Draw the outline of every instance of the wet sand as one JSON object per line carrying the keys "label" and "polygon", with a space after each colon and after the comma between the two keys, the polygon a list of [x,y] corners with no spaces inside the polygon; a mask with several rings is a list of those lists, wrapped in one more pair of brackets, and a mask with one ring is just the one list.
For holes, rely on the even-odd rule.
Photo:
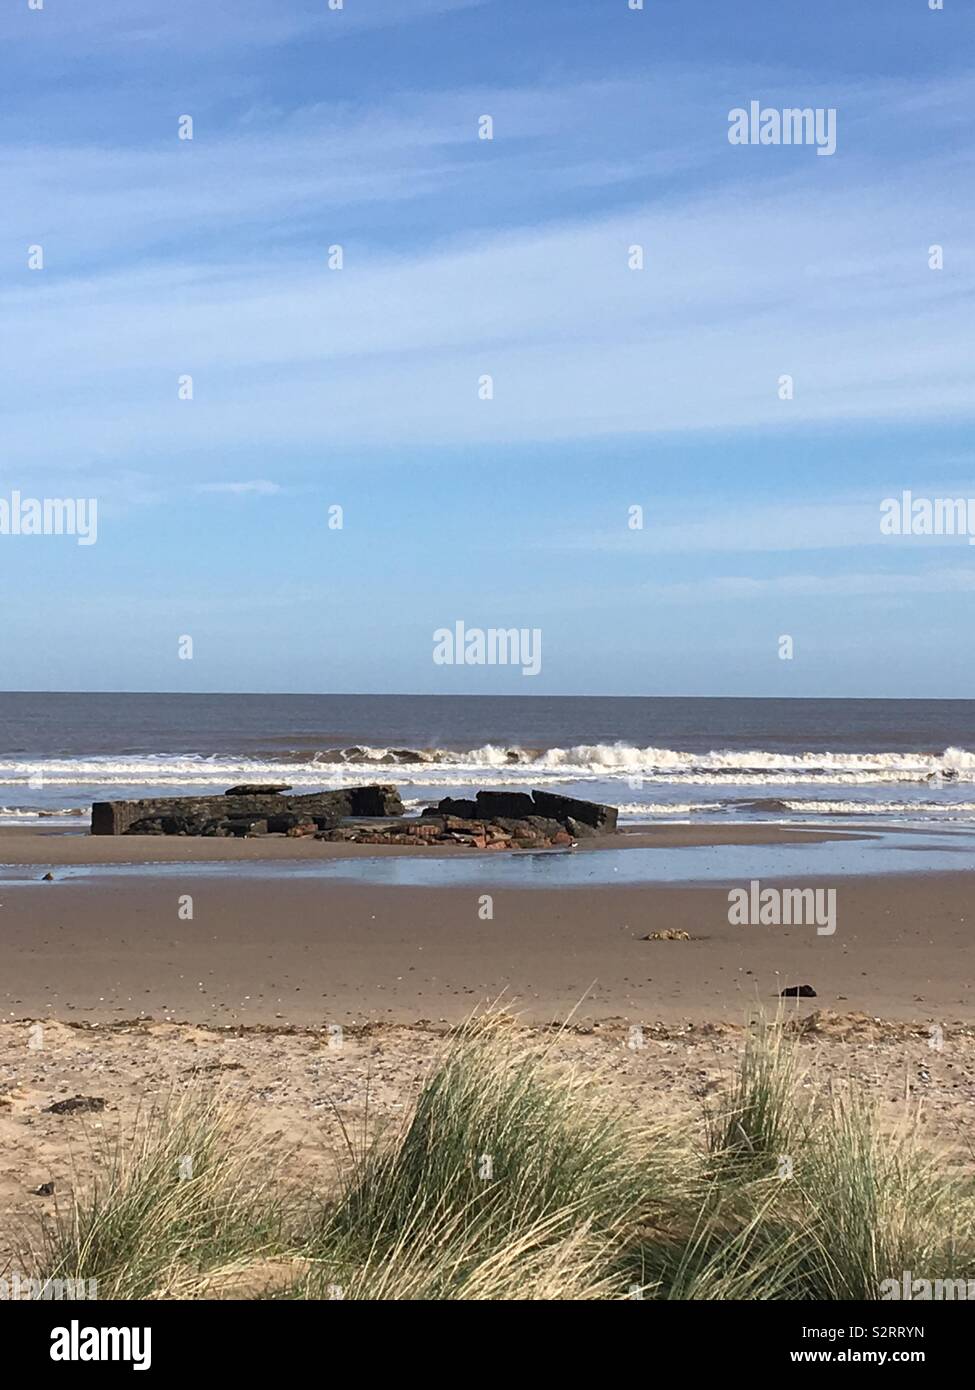
{"label": "wet sand", "polygon": [[[207,876],[206,861],[376,856],[376,847],[337,846],[311,841],[209,841],[126,837],[121,839],[19,832],[2,836],[0,861],[54,869],[55,881],[8,884],[0,888],[0,1018],[110,1021],[147,1017],[211,1024],[452,1023],[499,997],[529,1023],[616,1017],[629,1022],[738,1020],[757,1003],[773,1009],[782,988],[807,984],[816,990],[815,1006],[921,1023],[971,1021],[975,874],[964,872],[837,879],[837,930],[829,937],[810,927],[729,925],[727,886],[648,885],[557,888],[388,886],[319,878]],[[769,843],[777,828],[655,827],[647,833],[652,843]],[[178,874],[56,879],[58,864],[143,862],[195,865],[183,881]],[[691,940],[643,940],[650,932],[687,931]]]}
{"label": "wet sand", "polygon": [[[145,836],[90,836],[86,831],[39,827],[0,827],[0,864],[53,866],[59,865],[221,862],[301,861],[421,855],[425,857],[477,855],[479,851],[455,847],[370,846],[279,836],[232,838]],[[579,853],[629,848],[678,848],[684,846],[731,845],[818,844],[833,840],[866,839],[868,835],[844,829],[816,829],[755,825],[641,825],[626,828],[618,834],[597,836],[580,842]]]}

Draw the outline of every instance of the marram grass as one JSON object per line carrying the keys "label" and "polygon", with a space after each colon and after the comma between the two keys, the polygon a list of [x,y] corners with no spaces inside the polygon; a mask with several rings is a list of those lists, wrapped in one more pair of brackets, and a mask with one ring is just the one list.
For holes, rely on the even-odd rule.
{"label": "marram grass", "polygon": [[36,1278],[97,1279],[99,1298],[260,1298],[365,1300],[841,1300],[877,1298],[883,1280],[921,1269],[938,1278],[971,1278],[975,1269],[975,1192],[942,1158],[922,1149],[916,1117],[888,1135],[853,1084],[821,1093],[801,1085],[795,1041],[778,1022],[759,1021],[751,1030],[729,1092],[694,1134],[685,1125],[649,1124],[592,1077],[555,1062],[552,1046],[526,1042],[490,1015],[458,1030],[401,1128],[367,1138],[348,1133],[343,1184],[326,1197],[292,1192],[231,1109],[190,1096],[146,1115],[95,1157],[96,1177],[25,1244],[24,1267]]}

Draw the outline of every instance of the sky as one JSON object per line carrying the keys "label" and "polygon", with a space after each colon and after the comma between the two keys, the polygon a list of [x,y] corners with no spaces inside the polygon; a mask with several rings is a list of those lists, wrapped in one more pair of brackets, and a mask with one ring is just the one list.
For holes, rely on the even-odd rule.
{"label": "sky", "polygon": [[[963,0],[852,5],[846,0],[574,0],[245,0],[7,1],[0,18],[0,499],[96,498],[98,537],[0,534],[0,689],[966,697],[975,691],[975,550],[964,536],[890,536],[879,529],[886,497],[975,497],[972,373],[975,271],[975,13]],[[540,631],[541,668],[434,663],[434,631],[456,624]],[[731,144],[729,112],[759,106],[835,111],[835,154],[807,144]]]}

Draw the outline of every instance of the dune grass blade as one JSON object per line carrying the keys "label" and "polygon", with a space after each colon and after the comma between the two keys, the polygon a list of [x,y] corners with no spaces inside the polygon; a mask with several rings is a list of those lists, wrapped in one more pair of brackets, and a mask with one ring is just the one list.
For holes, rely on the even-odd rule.
{"label": "dune grass blade", "polygon": [[234,1112],[192,1096],[162,1105],[136,1119],[132,1132],[104,1141],[92,1156],[97,1177],[87,1190],[77,1185],[69,1207],[60,1206],[42,1229],[33,1262],[50,1278],[97,1279],[99,1298],[135,1299],[164,1296],[178,1289],[182,1279],[196,1280],[203,1269],[280,1246],[284,1217],[281,1194],[260,1177],[267,1163],[253,1146],[240,1141]]}
{"label": "dune grass blade", "polygon": [[805,1297],[825,1299],[876,1299],[884,1281],[910,1270],[925,1277],[973,1276],[973,1216],[971,1183],[958,1180],[942,1156],[921,1150],[917,1124],[908,1122],[895,1134],[883,1135],[873,1109],[855,1093],[833,1096],[830,1108],[812,1139],[801,1182],[811,1247],[805,1280]]}
{"label": "dune grass blade", "polygon": [[709,1144],[717,1172],[728,1178],[751,1178],[776,1175],[783,1168],[794,1170],[796,1150],[802,1148],[811,1117],[806,1106],[797,1103],[798,1064],[796,1039],[785,1032],[780,1019],[770,1021],[761,1015],[749,1029],[731,1094],[717,1116],[709,1120]]}
{"label": "dune grass blade", "polygon": [[440,1297],[468,1284],[485,1259],[507,1268],[517,1255],[526,1269],[546,1244],[575,1252],[600,1244],[608,1271],[611,1248],[674,1179],[673,1139],[660,1132],[638,1131],[625,1115],[601,1102],[597,1087],[564,1070],[554,1075],[546,1049],[524,1047],[490,1019],[465,1028],[421,1093],[410,1121],[392,1141],[376,1141],[358,1156],[341,1200],[321,1231],[321,1244],[361,1250],[372,1268],[386,1255],[409,1262],[423,1246],[436,1256]]}

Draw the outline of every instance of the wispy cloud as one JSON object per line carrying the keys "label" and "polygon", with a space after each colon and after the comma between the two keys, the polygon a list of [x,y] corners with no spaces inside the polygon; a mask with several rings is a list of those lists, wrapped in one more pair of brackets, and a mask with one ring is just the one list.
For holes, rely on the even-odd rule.
{"label": "wispy cloud", "polygon": [[934,570],[917,574],[894,573],[802,574],[772,577],[724,576],[681,582],[643,585],[639,592],[659,603],[743,602],[771,598],[818,598],[841,599],[861,597],[897,597],[919,595],[972,593],[975,589],[975,567]]}
{"label": "wispy cloud", "polygon": [[974,491],[972,483],[923,482],[906,470],[908,480],[891,486],[815,500],[793,499],[760,504],[742,494],[726,493],[708,498],[694,495],[676,502],[668,497],[645,503],[642,529],[630,530],[623,512],[615,529],[569,530],[539,537],[532,545],[542,551],[607,554],[615,556],[722,553],[821,551],[879,546],[918,549],[960,544],[957,537],[885,536],[880,530],[881,502],[910,485],[916,494],[931,497],[965,497]]}
{"label": "wispy cloud", "polygon": [[[759,427],[788,431],[805,422],[965,418],[971,414],[968,309],[975,294],[974,163],[953,138],[912,153],[921,88],[884,79],[841,92],[844,118],[906,141],[896,182],[859,152],[798,164],[727,145],[724,99],[756,80],[772,101],[777,81],[768,72],[678,72],[650,95],[630,80],[400,93],[394,108],[334,103],[292,111],[256,106],[228,129],[202,128],[192,143],[156,132],[152,142],[11,146],[0,151],[6,197],[0,213],[0,240],[23,249],[23,268],[1,295],[0,393],[7,397],[7,445],[13,463],[41,462],[66,440],[77,458],[119,458],[173,436],[188,459],[214,443],[294,452],[373,445],[490,443]],[[967,118],[960,84],[953,80],[925,98],[944,130],[958,134]],[[601,173],[616,194],[583,215],[565,203],[569,186],[599,188]],[[476,114],[486,110],[499,122],[496,142],[475,139]],[[177,402],[175,380],[183,372],[195,377],[195,401]],[[648,199],[648,161],[662,161],[663,191]],[[46,269],[29,272],[25,250],[38,242],[45,247]],[[928,269],[927,247],[945,245],[945,270]],[[696,162],[705,171],[693,190],[677,174]],[[344,247],[344,270],[326,267],[332,244]],[[493,377],[494,400],[478,399],[478,378]],[[643,247],[644,270],[626,265],[633,244]],[[792,376],[795,399],[779,400],[778,382]]]}
{"label": "wispy cloud", "polygon": [[46,14],[27,12],[26,0],[21,14],[7,17],[12,37],[70,50],[74,55],[90,47],[104,53],[105,46],[123,50],[139,44],[169,45],[190,53],[217,43],[221,49],[257,45],[263,47],[304,37],[337,41],[350,33],[411,23],[488,4],[490,0],[378,0],[348,0],[337,10],[322,0],[289,0],[288,4],[268,6],[265,0],[207,0],[206,5],[174,6],[160,4],[158,0],[128,0],[122,9],[111,0],[86,0],[83,6],[63,6],[55,21],[45,24]]}
{"label": "wispy cloud", "polygon": [[[754,689],[754,641],[767,616],[802,609],[805,639],[851,655],[844,682],[936,685],[938,662],[972,663],[947,629],[971,606],[975,550],[882,539],[870,478],[920,490],[939,472],[970,476],[970,307],[975,297],[975,190],[970,85],[961,70],[963,14],[932,16],[920,2],[880,23],[849,5],[825,31],[815,7],[771,23],[761,0],[684,9],[463,0],[295,0],[210,0],[47,3],[43,12],[7,5],[0,23],[7,64],[0,171],[2,473],[26,495],[98,496],[98,547],[18,546],[9,585],[8,681],[168,688],[186,613],[199,629],[196,664],[175,678],[212,689],[242,687],[267,672],[268,686],[431,689],[428,633],[442,615],[445,573],[455,609],[482,623],[545,624],[549,689],[658,688]],[[729,146],[726,113],[755,97],[766,104],[837,107],[838,151]],[[326,507],[337,500],[349,525],[324,545]],[[646,504],[644,533],[624,530],[629,499]],[[267,561],[258,577],[240,573],[239,555],[258,548]],[[27,246],[44,245],[45,270],[28,270]],[[176,139],[180,114],[193,114],[194,141]],[[482,112],[495,119],[494,141],[476,139]],[[928,269],[930,244],[944,245],[944,270]],[[298,566],[308,589],[274,586]],[[643,247],[644,270],[627,268],[632,246]],[[794,400],[779,399],[782,376],[794,380]],[[872,621],[889,604],[904,622]],[[895,627],[902,669],[890,666]]]}
{"label": "wispy cloud", "polygon": [[[789,429],[802,421],[967,418],[972,408],[967,360],[969,296],[975,286],[972,223],[975,199],[959,185],[954,207],[932,218],[946,170],[933,161],[912,171],[910,190],[881,182],[857,190],[785,186],[747,197],[731,191],[587,221],[471,237],[395,258],[353,237],[344,239],[345,269],[329,272],[324,261],[328,243],[343,242],[342,219],[332,211],[322,226],[321,255],[155,264],[66,278],[58,272],[56,243],[49,246],[49,271],[24,274],[0,299],[6,330],[0,365],[8,406],[7,436],[12,454],[36,458],[50,448],[52,431],[73,439],[74,447],[126,451],[175,432],[186,451],[211,447],[215,433],[229,445],[252,443],[272,448],[529,440],[754,426]],[[927,269],[933,219],[949,248],[950,272]],[[197,378],[194,403],[176,402],[176,375],[186,371]],[[636,241],[645,246],[646,270],[627,269],[627,248]],[[478,378],[487,372],[494,379],[494,400],[478,399]],[[780,400],[777,387],[783,373],[794,379],[794,400]],[[244,209],[255,192],[245,185],[233,193]],[[39,437],[35,412],[42,399],[46,426]]]}
{"label": "wispy cloud", "polygon": [[228,494],[237,496],[244,495],[257,495],[264,496],[278,494],[283,490],[277,483],[265,480],[251,480],[252,481],[206,483],[197,485],[195,490],[202,493]]}

